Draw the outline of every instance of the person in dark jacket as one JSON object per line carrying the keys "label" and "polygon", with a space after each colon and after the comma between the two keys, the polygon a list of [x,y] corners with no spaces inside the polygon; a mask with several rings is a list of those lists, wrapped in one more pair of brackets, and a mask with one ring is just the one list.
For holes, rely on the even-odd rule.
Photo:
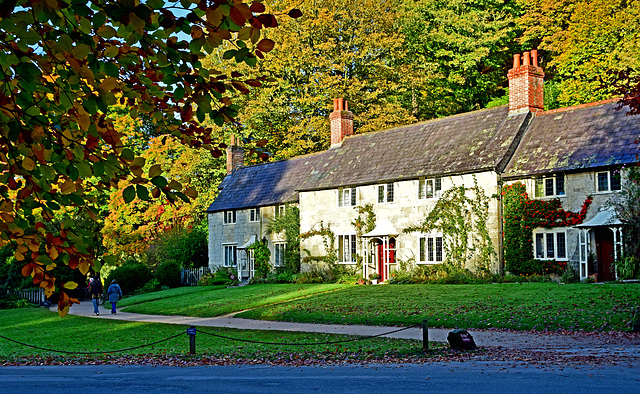
{"label": "person in dark jacket", "polygon": [[98,308],[99,302],[103,288],[101,283],[99,277],[94,278],[90,278],[90,285],[89,283],[91,297],[94,308],[94,315],[99,316],[99,310]]}
{"label": "person in dark jacket", "polygon": [[123,296],[122,291],[120,287],[115,279],[113,279],[108,289],[107,294],[109,301],[110,302],[112,307],[112,311],[111,313],[115,315],[116,313],[116,304]]}

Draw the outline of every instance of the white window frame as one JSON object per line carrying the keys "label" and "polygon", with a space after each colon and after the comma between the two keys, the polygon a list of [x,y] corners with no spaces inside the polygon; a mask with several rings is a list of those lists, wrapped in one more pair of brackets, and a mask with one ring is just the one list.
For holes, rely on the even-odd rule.
{"label": "white window frame", "polygon": [[533,194],[535,198],[558,197],[566,197],[566,179],[565,174],[556,174],[545,176],[536,177],[533,181]]}
{"label": "white window frame", "polygon": [[[597,171],[595,174],[595,193],[608,193],[617,192],[621,190],[621,175],[620,170],[607,170],[603,171]],[[604,189],[600,189],[600,174],[605,175],[606,179],[606,184]],[[612,188],[614,177],[618,177],[617,184],[615,189]]]}
{"label": "white window frame", "polygon": [[436,199],[441,197],[442,189],[442,177],[436,177],[434,178],[420,178],[418,182],[418,199]]}
{"label": "white window frame", "polygon": [[357,201],[356,187],[346,187],[344,188],[338,188],[338,207],[352,207],[356,205]]}
{"label": "white window frame", "polygon": [[286,242],[274,242],[274,258],[273,263],[274,267],[283,267],[284,265],[284,258],[286,246]]}
{"label": "white window frame", "polygon": [[223,267],[237,267],[237,243],[232,244],[223,244]]}
{"label": "white window frame", "polygon": [[223,212],[223,224],[226,225],[232,224],[236,224],[237,218],[237,214],[235,210],[226,210],[224,211]]}
{"label": "white window frame", "polygon": [[533,243],[534,259],[543,260],[567,261],[569,260],[567,252],[567,231],[564,229],[545,229],[539,228],[534,230],[533,235]]}
{"label": "white window frame", "polygon": [[387,183],[376,185],[377,196],[378,194],[377,201],[379,203],[393,203],[395,198],[394,191],[395,189],[394,182],[387,182]]}
{"label": "white window frame", "polygon": [[344,234],[337,236],[338,248],[337,246],[338,259],[338,263],[345,264],[352,264],[356,262],[357,245],[356,238],[356,234]]}
{"label": "white window frame", "polygon": [[418,238],[418,254],[419,264],[440,264],[445,260],[443,235],[439,233],[433,233],[431,234],[426,234]]}
{"label": "white window frame", "polygon": [[249,221],[252,222],[259,222],[260,220],[260,208],[251,208],[249,214]]}

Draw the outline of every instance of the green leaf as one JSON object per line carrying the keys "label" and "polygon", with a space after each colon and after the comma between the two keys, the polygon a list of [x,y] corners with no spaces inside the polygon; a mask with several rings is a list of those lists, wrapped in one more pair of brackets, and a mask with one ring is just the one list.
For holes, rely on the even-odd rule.
{"label": "green leaf", "polygon": [[77,168],[76,168],[74,164],[69,164],[66,169],[66,172],[69,177],[74,181],[78,180],[79,176],[79,172]]}
{"label": "green leaf", "polygon": [[136,189],[137,195],[139,199],[145,201],[149,200],[149,194],[148,190],[145,186],[138,184],[137,186],[136,184]]}
{"label": "green leaf", "polygon": [[124,148],[121,153],[121,157],[125,160],[129,161],[133,161],[135,157],[135,156],[134,152],[130,149],[128,148]]}
{"label": "green leaf", "polygon": [[234,57],[238,51],[236,50],[227,50],[223,55],[223,59],[228,60]]}
{"label": "green leaf", "polygon": [[130,185],[124,189],[123,192],[123,198],[125,203],[130,203],[136,196],[136,189],[134,185]]}
{"label": "green leaf", "polygon": [[162,176],[156,176],[151,179],[151,183],[159,188],[163,188],[167,186],[168,184],[167,180]]}

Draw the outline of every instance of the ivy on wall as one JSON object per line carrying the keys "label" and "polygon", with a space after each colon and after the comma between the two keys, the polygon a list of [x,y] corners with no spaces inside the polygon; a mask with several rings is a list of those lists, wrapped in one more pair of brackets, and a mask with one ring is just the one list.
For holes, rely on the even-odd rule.
{"label": "ivy on wall", "polygon": [[269,273],[271,269],[270,260],[271,253],[266,243],[259,240],[250,245],[247,249],[253,250],[254,254],[254,263],[255,277],[260,278],[266,278]]}
{"label": "ivy on wall", "polygon": [[286,244],[284,254],[284,266],[286,270],[292,273],[296,273],[300,272],[300,212],[297,206],[289,204],[285,206],[284,214],[277,216],[270,221],[267,227],[267,233],[284,233],[284,237]]}
{"label": "ivy on wall", "polygon": [[578,214],[562,209],[562,205],[559,199],[545,200],[531,200],[526,191],[526,186],[520,182],[503,186],[502,194],[503,198],[504,242],[504,257],[506,270],[516,274],[520,273],[528,274],[529,263],[533,258],[533,229],[541,227],[547,228],[572,226],[582,223],[587,213],[588,208],[592,202],[592,197],[588,196]]}
{"label": "ivy on wall", "polygon": [[313,256],[309,250],[305,249],[307,255],[301,260],[305,263],[316,262],[322,261],[330,265],[337,263],[337,250],[335,246],[335,235],[331,230],[329,224],[325,227],[322,221],[320,221],[318,230],[314,227],[307,232],[300,234],[300,239],[302,240],[316,236],[321,236],[323,240],[323,245],[326,253],[323,255]]}
{"label": "ivy on wall", "polygon": [[475,186],[467,188],[460,186],[451,188],[445,191],[421,224],[403,229],[404,233],[419,232],[426,234],[436,231],[441,232],[443,236],[443,248],[447,260],[442,264],[457,268],[464,268],[468,261],[474,260],[476,270],[481,273],[490,273],[491,258],[495,253],[487,226],[489,201],[482,188],[474,180]]}

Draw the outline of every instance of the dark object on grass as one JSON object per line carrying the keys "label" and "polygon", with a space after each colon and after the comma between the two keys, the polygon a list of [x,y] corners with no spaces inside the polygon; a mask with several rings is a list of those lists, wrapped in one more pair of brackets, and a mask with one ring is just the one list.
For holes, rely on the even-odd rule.
{"label": "dark object on grass", "polygon": [[460,329],[455,329],[457,330],[450,331],[447,337],[447,339],[452,349],[469,350],[473,350],[477,348],[472,336],[466,330]]}
{"label": "dark object on grass", "polygon": [[633,316],[631,322],[631,331],[634,332],[640,332],[640,308],[635,308]]}

